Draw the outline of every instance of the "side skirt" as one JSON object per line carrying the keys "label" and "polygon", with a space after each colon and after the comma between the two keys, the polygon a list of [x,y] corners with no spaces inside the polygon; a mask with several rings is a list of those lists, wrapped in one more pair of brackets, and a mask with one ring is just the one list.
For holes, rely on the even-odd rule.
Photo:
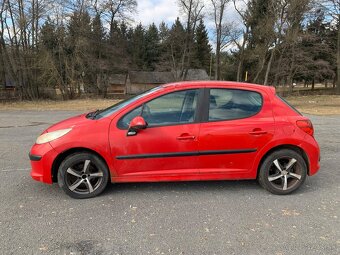
{"label": "side skirt", "polygon": [[135,182],[167,182],[190,181],[197,181],[220,180],[243,180],[256,179],[256,171],[254,174],[249,172],[245,173],[237,173],[233,173],[223,174],[219,173],[215,174],[197,174],[175,175],[162,175],[134,176],[112,177],[111,180],[112,183]]}

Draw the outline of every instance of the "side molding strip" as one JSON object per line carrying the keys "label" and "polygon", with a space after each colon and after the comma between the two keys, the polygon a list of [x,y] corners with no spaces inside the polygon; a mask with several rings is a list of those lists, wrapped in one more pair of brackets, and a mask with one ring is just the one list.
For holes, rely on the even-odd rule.
{"label": "side molding strip", "polygon": [[236,150],[211,150],[207,151],[187,152],[182,152],[162,153],[148,154],[144,154],[126,155],[116,156],[116,159],[122,160],[137,159],[157,158],[174,157],[198,156],[211,155],[232,154],[249,153],[255,152],[258,150],[256,149],[240,149]]}

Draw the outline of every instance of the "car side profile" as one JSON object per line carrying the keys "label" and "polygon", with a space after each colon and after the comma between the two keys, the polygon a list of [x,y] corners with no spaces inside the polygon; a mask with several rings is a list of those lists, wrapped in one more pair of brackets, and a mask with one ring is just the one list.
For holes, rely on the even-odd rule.
{"label": "car side profile", "polygon": [[47,183],[58,182],[59,186],[72,198],[87,198],[96,196],[104,190],[108,183],[133,182],[188,181],[257,179],[265,189],[275,194],[289,194],[301,186],[308,175],[313,176],[319,169],[320,151],[317,143],[313,136],[314,132],[311,121],[305,117],[276,94],[273,87],[244,83],[208,81],[198,82],[178,82],[157,87],[146,92],[123,101],[106,109],[80,115],[60,122],[48,128],[38,137],[29,154],[32,168],[31,175],[33,179]]}

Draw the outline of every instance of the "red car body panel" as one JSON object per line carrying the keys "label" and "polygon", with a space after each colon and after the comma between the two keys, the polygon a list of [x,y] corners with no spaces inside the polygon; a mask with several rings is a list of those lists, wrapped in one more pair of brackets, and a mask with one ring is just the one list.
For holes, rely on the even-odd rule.
{"label": "red car body panel", "polygon": [[[303,151],[309,170],[309,175],[315,174],[319,168],[320,153],[318,144],[312,136],[307,134],[295,125],[296,120],[307,119],[296,112],[276,97],[274,88],[265,86],[244,83],[228,82],[200,82],[186,82],[167,85],[143,97],[115,112],[111,115],[97,120],[88,119],[85,114],[62,121],[50,127],[44,133],[72,127],[72,131],[60,138],[45,144],[34,144],[29,154],[38,157],[30,161],[32,168],[31,175],[33,179],[47,183],[52,183],[55,178],[53,174],[59,158],[71,152],[82,150],[92,151],[102,157],[110,171],[112,182],[143,182],[166,181],[217,180],[240,179],[255,179],[262,159],[271,150],[279,146],[293,146]],[[139,131],[137,135],[129,137],[126,130],[117,127],[117,123],[121,117],[133,109],[154,98],[177,90],[194,89],[198,88],[226,88],[248,90],[260,93],[263,99],[262,109],[256,114],[247,118],[231,120],[151,127]]]}

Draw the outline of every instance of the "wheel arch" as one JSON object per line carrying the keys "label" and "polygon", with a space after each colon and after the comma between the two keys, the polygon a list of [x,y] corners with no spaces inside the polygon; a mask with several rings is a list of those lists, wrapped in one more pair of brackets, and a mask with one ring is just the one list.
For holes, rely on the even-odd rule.
{"label": "wheel arch", "polygon": [[309,176],[310,166],[309,159],[305,151],[300,147],[296,145],[288,144],[284,144],[273,147],[269,150],[262,156],[260,161],[258,165],[257,164],[257,169],[256,178],[258,178],[259,170],[263,162],[266,158],[269,155],[275,151],[282,149],[290,149],[295,151],[301,155],[305,161],[307,168],[307,173]]}
{"label": "wheel arch", "polygon": [[107,162],[106,161],[99,153],[91,149],[82,147],[74,147],[76,148],[71,148],[67,150],[64,151],[57,156],[53,162],[51,171],[52,181],[53,182],[57,182],[57,176],[59,167],[63,160],[70,155],[75,153],[84,152],[91,153],[97,156],[101,159],[103,160],[103,161],[106,165],[109,171],[109,180],[111,180],[111,176],[110,169]]}

